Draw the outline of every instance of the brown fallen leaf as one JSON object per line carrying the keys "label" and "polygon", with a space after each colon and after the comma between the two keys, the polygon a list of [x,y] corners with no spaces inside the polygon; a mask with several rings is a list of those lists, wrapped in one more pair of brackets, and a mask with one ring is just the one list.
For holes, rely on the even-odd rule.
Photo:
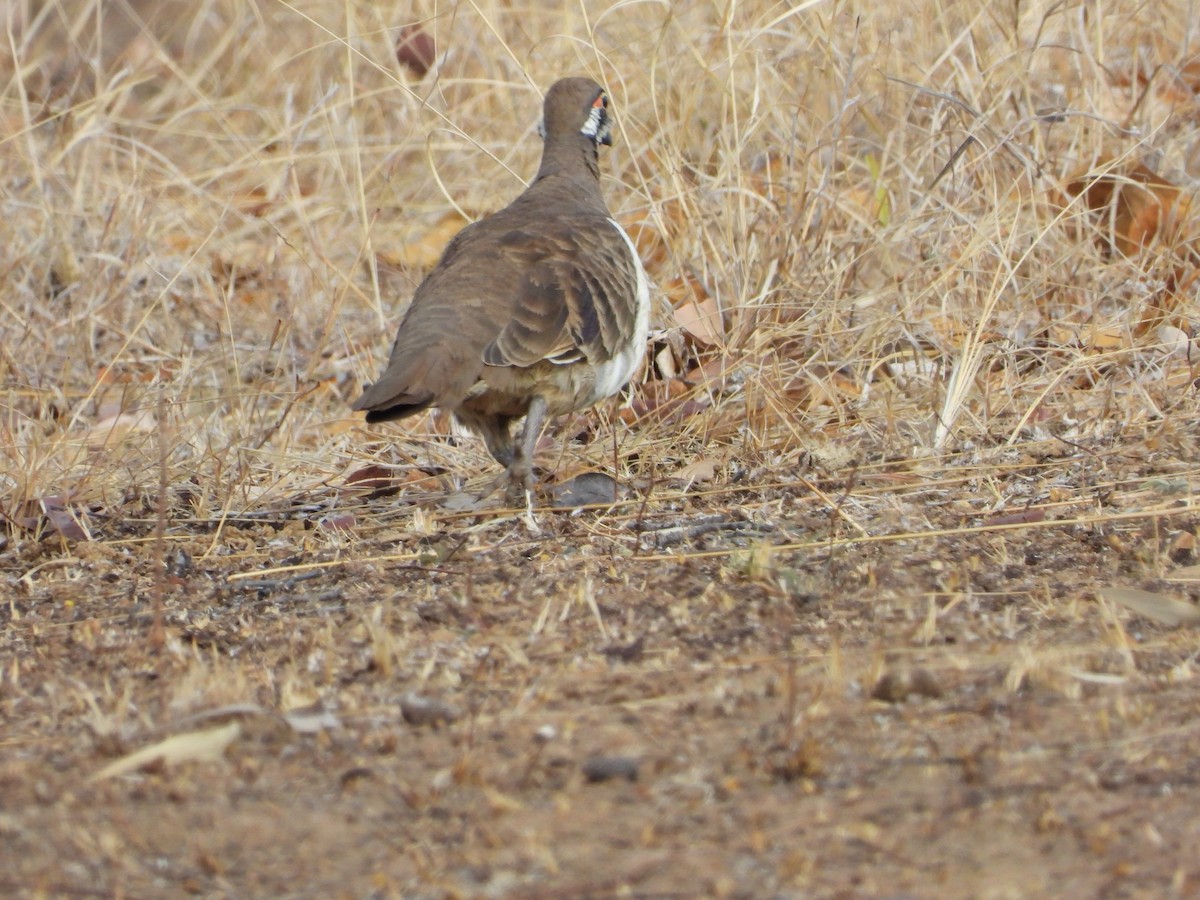
{"label": "brown fallen leaf", "polygon": [[621,420],[631,425],[648,417],[664,422],[680,420],[698,414],[712,405],[707,394],[696,394],[692,386],[679,379],[652,381],[640,386],[630,404],[622,407],[619,413]]}
{"label": "brown fallen leaf", "polygon": [[1200,89],[1200,58],[1195,57],[1173,65],[1146,66],[1139,54],[1132,65],[1114,66],[1105,70],[1109,83],[1120,88],[1135,88],[1139,94],[1151,90],[1153,95],[1172,107],[1192,106]]}
{"label": "brown fallen leaf", "polygon": [[1098,593],[1104,599],[1122,606],[1148,619],[1173,627],[1183,624],[1194,624],[1200,621],[1200,608],[1193,604],[1160,594],[1129,587],[1118,586],[1101,589]]}
{"label": "brown fallen leaf", "polygon": [[1085,208],[1096,216],[1101,227],[1100,244],[1130,258],[1155,243],[1172,247],[1189,241],[1184,229],[1191,216],[1193,195],[1142,164],[1112,167],[1110,161],[1102,160],[1068,180],[1064,186],[1065,193],[1072,198],[1082,198]]}
{"label": "brown fallen leaf", "polygon": [[84,441],[90,447],[96,449],[107,446],[118,446],[135,435],[144,435],[154,432],[158,426],[157,418],[149,411],[141,410],[122,413],[104,418],[92,425],[84,435]]}
{"label": "brown fallen leaf", "polygon": [[666,261],[668,254],[666,240],[659,229],[642,217],[624,216],[621,221],[623,229],[629,234],[647,271],[653,273]]}
{"label": "brown fallen leaf", "polygon": [[1134,328],[1134,335],[1141,338],[1166,326],[1174,327],[1186,333],[1190,330],[1189,323],[1178,314],[1179,309],[1186,309],[1195,293],[1196,283],[1200,275],[1200,269],[1184,270],[1183,266],[1177,266],[1175,271],[1169,273],[1162,288],[1150,299],[1145,302],[1138,324]]}
{"label": "brown fallen leaf", "polygon": [[1182,567],[1170,573],[1166,576],[1166,580],[1186,582],[1200,582],[1200,564],[1193,565]]}
{"label": "brown fallen leaf", "polygon": [[85,541],[90,540],[90,536],[74,513],[67,507],[65,498],[58,495],[42,497],[40,503],[43,512],[52,527],[65,539],[71,541]]}
{"label": "brown fallen leaf", "polygon": [[346,476],[345,483],[349,485],[354,485],[373,490],[389,487],[393,481],[393,474],[391,469],[379,464],[369,464],[351,472]]}
{"label": "brown fallen leaf", "polygon": [[99,367],[97,378],[99,382],[105,384],[122,384],[139,383],[148,384],[156,381],[165,382],[171,381],[181,366],[177,361],[168,360],[160,362],[125,361]]}
{"label": "brown fallen leaf", "polygon": [[332,712],[327,710],[320,704],[292,710],[283,714],[283,718],[296,734],[312,734],[329,730],[338,730],[341,726],[340,720]]}
{"label": "brown fallen leaf", "polygon": [[689,275],[668,281],[662,288],[673,306],[676,322],[690,338],[703,345],[711,345],[721,343],[724,337],[724,324],[721,311],[716,301],[708,292],[697,277]]}
{"label": "brown fallen leaf", "polygon": [[1192,532],[1184,530],[1175,535],[1171,542],[1169,553],[1171,560],[1176,563],[1183,563],[1196,559],[1196,537]]}
{"label": "brown fallen leaf", "polygon": [[682,482],[688,487],[696,483],[706,483],[712,481],[716,476],[717,470],[722,463],[721,459],[711,456],[704,456],[685,466],[671,476],[671,482]]}
{"label": "brown fallen leaf", "polygon": [[348,512],[335,512],[318,520],[318,527],[323,531],[334,533],[346,533],[353,532],[357,525],[357,520],[355,514]]}
{"label": "brown fallen leaf", "polygon": [[207,730],[190,732],[173,736],[114,761],[89,777],[89,782],[107,779],[130,773],[151,765],[170,766],[188,762],[218,762],[228,747],[241,734],[241,727],[236,721],[226,725]]}
{"label": "brown fallen leaf", "polygon": [[[392,469],[378,464],[368,464],[350,473],[345,480],[346,486],[354,488],[356,492],[364,493],[372,499],[391,495],[400,492],[401,486]],[[424,473],[419,473],[424,477]]]}
{"label": "brown fallen leaf", "polygon": [[771,199],[782,190],[787,190],[795,180],[795,161],[790,154],[777,151],[767,151],[753,160],[750,169],[750,183],[756,193]]}
{"label": "brown fallen leaf", "polygon": [[793,410],[810,410],[823,406],[842,407],[845,403],[857,400],[862,396],[862,388],[853,372],[846,367],[835,369],[820,363],[813,363],[800,374],[792,378],[784,385],[783,392]]}
{"label": "brown fallen leaf", "polygon": [[398,61],[407,67],[419,78],[424,76],[434,65],[436,58],[436,46],[432,37],[418,24],[412,24],[401,27],[396,44],[396,53]]}

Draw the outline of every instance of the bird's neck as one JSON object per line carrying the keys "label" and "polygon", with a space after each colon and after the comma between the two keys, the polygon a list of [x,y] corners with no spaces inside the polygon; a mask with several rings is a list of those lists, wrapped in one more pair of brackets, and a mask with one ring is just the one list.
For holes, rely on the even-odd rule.
{"label": "bird's neck", "polygon": [[534,183],[561,177],[574,181],[593,190],[599,197],[599,171],[598,148],[595,142],[583,135],[574,135],[567,138],[557,139],[546,143],[538,172]]}

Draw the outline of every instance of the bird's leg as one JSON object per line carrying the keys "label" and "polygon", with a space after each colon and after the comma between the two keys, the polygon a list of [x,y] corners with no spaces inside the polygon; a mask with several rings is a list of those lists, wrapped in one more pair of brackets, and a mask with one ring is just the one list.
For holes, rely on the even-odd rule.
{"label": "bird's leg", "polygon": [[474,426],[477,431],[482,437],[489,452],[495,460],[507,469],[511,467],[515,459],[517,451],[513,444],[511,433],[511,425],[512,419],[503,416],[491,417],[480,416]]}
{"label": "bird's leg", "polygon": [[512,417],[500,415],[487,415],[459,408],[455,413],[456,420],[480,436],[492,457],[504,467],[505,471],[484,493],[480,499],[488,497],[503,485],[507,488],[509,480],[509,473],[518,452],[513,443],[511,431]]}
{"label": "bird's leg", "polygon": [[536,446],[546,417],[547,407],[545,399],[538,394],[531,402],[523,425],[519,442],[515,445],[512,461],[508,467],[509,481],[508,496],[511,501],[525,500],[527,507],[532,507],[533,463]]}

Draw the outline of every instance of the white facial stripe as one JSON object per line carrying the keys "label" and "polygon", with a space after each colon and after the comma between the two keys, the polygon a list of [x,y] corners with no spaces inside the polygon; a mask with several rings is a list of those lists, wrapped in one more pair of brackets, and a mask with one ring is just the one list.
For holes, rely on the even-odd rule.
{"label": "white facial stripe", "polygon": [[582,134],[596,141],[600,136],[600,128],[604,111],[603,107],[597,106],[593,106],[590,111],[588,118],[581,129]]}

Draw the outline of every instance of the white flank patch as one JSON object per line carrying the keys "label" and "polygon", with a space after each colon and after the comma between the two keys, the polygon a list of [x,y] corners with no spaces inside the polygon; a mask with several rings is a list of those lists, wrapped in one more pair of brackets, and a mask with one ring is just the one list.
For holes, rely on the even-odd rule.
{"label": "white flank patch", "polygon": [[621,236],[628,248],[635,265],[637,274],[635,331],[627,343],[612,360],[597,367],[594,391],[597,399],[611,396],[621,389],[633,375],[644,353],[649,330],[650,295],[648,278],[634,244],[626,232],[614,218],[608,220]]}

